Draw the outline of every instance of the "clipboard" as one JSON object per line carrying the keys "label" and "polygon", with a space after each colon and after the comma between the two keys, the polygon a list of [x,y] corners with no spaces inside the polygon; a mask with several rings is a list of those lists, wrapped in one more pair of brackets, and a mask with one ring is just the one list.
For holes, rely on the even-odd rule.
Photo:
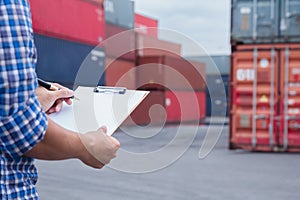
{"label": "clipboard", "polygon": [[77,132],[84,133],[96,130],[102,126],[107,126],[107,135],[112,135],[123,122],[146,97],[149,93],[149,91],[132,90],[127,90],[126,88],[118,87],[107,87],[103,86],[93,87],[85,87],[79,86],[74,92],[76,97],[81,100],[74,100],[72,105],[68,105],[64,103],[62,110],[60,112],[51,114],[49,116],[54,122],[67,129]]}

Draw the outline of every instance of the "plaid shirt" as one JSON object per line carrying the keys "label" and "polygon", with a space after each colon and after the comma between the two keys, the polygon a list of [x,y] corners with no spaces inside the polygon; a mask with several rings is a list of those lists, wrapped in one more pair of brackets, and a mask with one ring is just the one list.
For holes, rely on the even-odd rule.
{"label": "plaid shirt", "polygon": [[39,142],[43,139],[47,125],[47,119],[37,99],[35,91],[37,87],[37,83],[35,70],[36,58],[36,52],[33,39],[31,16],[29,6],[27,0],[0,0],[0,150],[0,199],[38,199],[35,184],[37,180],[37,171],[33,163],[33,158],[23,157],[24,153],[28,151]]}

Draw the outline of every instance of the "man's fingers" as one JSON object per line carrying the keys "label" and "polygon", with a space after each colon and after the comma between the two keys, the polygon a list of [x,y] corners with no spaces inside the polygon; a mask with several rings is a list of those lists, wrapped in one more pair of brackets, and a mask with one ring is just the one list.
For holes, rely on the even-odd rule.
{"label": "man's fingers", "polygon": [[59,112],[61,109],[63,105],[63,101],[61,100],[57,100],[56,103],[55,108],[55,112]]}
{"label": "man's fingers", "polygon": [[107,127],[105,126],[103,126],[99,128],[99,130],[104,132],[106,135],[107,131]]}
{"label": "man's fingers", "polygon": [[66,89],[60,89],[62,90],[54,91],[56,99],[64,99],[69,98],[73,96],[74,96],[74,92],[72,90]]}
{"label": "man's fingers", "polygon": [[66,99],[62,99],[69,105],[73,104],[72,103],[72,100],[69,98],[64,98]]}
{"label": "man's fingers", "polygon": [[117,148],[120,148],[120,142],[115,138],[110,136],[110,138],[114,145],[116,145]]}

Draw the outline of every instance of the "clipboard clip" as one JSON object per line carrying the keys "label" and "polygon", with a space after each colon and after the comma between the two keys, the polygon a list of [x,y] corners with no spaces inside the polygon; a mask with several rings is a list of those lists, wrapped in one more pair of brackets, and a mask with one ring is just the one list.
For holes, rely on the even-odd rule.
{"label": "clipboard clip", "polygon": [[125,94],[127,89],[124,87],[112,87],[102,86],[98,86],[94,88],[94,92],[97,93],[112,93],[121,94]]}

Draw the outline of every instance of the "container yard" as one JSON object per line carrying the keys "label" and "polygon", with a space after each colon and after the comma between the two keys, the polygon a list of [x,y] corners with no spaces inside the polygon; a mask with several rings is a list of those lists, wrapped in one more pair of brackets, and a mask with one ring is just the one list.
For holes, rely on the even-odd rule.
{"label": "container yard", "polygon": [[[299,152],[299,123],[298,86],[299,49],[300,45],[299,34],[299,1],[294,1],[287,0],[283,1],[232,1],[232,35],[231,42],[232,46],[231,65],[230,96],[231,100],[230,109],[230,148],[235,149],[239,148],[256,151],[284,151]],[[259,14],[265,10],[265,16]],[[263,23],[270,25],[261,27]]]}
{"label": "container yard", "polygon": [[[94,106],[91,116],[84,116],[84,124],[89,124],[98,113],[103,117],[123,111],[129,113],[125,121],[121,121],[113,136],[121,143],[116,157],[99,170],[88,167],[85,162],[76,159],[55,161],[35,160],[39,173],[39,178],[36,185],[40,200],[57,199],[133,199],[146,200],[155,199],[178,200],[187,199],[236,200],[247,199],[263,200],[300,199],[300,182],[297,178],[300,174],[298,167],[300,162],[300,0],[225,0],[220,1],[190,0],[185,1],[173,0],[42,0],[28,0],[32,17],[33,36],[37,54],[36,73],[37,77],[51,83],[57,83],[75,91],[72,108],[79,105],[78,101],[89,102],[85,110],[89,110],[88,106]],[[90,97],[87,93],[76,100],[78,87],[92,87],[94,96],[100,86],[110,87],[108,92],[99,94],[113,97],[131,91],[150,92],[130,111],[120,102],[109,104],[105,101],[101,102],[87,101]],[[111,106],[111,113],[106,113],[102,110],[96,110],[96,103]],[[131,105],[131,101],[124,94],[125,104]],[[102,163],[98,158],[85,147],[87,151]],[[76,122],[76,109],[72,114]],[[110,130],[110,124],[100,124],[106,126]],[[70,109],[64,103],[63,108]],[[173,33],[166,36],[166,32]]]}

